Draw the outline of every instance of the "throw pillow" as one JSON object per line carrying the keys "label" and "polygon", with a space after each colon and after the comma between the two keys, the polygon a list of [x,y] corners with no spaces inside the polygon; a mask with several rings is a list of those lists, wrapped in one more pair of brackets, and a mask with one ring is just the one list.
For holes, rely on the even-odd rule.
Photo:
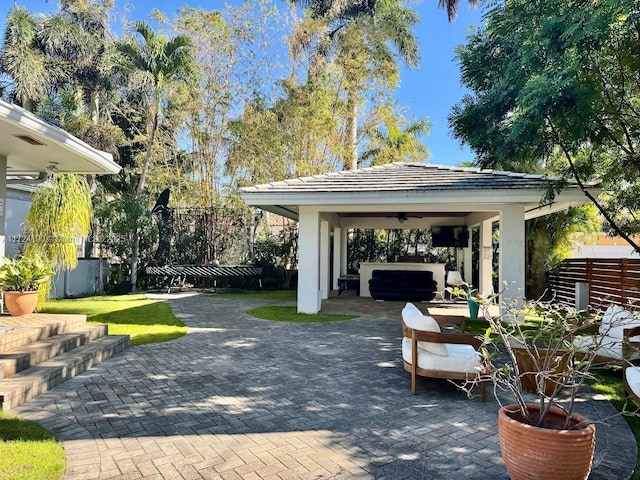
{"label": "throw pillow", "polygon": [[[439,325],[433,317],[423,315],[413,304],[409,303],[402,309],[402,317],[405,324],[410,328],[416,330],[438,333],[441,333]],[[441,343],[418,341],[418,347],[428,352],[444,356],[448,355],[446,344]]]}

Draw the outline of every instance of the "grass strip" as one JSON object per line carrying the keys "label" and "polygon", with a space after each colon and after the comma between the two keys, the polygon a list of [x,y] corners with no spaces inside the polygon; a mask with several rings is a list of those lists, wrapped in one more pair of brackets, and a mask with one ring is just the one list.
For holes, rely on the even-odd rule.
{"label": "grass strip", "polygon": [[[594,390],[604,396],[618,411],[622,411],[625,407],[626,396],[622,377],[623,373],[620,369],[595,369],[590,371],[595,378],[589,381]],[[640,417],[634,416],[628,416],[624,416],[635,438],[638,445],[638,449],[640,452]],[[636,461],[635,470],[630,480],[640,480],[640,454]],[[636,406],[631,402],[626,404],[626,410],[635,410]]]}
{"label": "grass strip", "polygon": [[130,345],[140,345],[168,341],[187,334],[187,327],[172,312],[170,307],[165,303],[145,298],[142,294],[137,295],[109,296],[101,296],[73,299],[50,300],[45,303],[44,312],[66,314],[86,314],[88,323],[93,324],[108,324],[110,335],[130,334]]}
{"label": "grass strip", "polygon": [[290,306],[262,306],[248,310],[248,314],[261,319],[284,322],[309,323],[329,322],[346,320],[356,318],[358,315],[319,314],[312,314],[298,313],[296,307]]}
{"label": "grass strip", "polygon": [[238,290],[238,291],[210,294],[203,295],[206,297],[211,298],[238,300],[256,300],[279,301],[296,301],[297,297],[297,290],[285,290],[263,291],[254,291]]}
{"label": "grass strip", "polygon": [[0,478],[4,480],[58,480],[63,478],[65,467],[65,453],[62,445],[51,432],[33,421],[24,420],[5,412],[0,411]]}

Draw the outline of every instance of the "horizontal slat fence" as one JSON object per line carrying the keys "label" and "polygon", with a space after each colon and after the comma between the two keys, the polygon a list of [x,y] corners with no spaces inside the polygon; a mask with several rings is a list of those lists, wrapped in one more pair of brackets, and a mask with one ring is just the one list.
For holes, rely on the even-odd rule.
{"label": "horizontal slat fence", "polygon": [[575,301],[575,282],[585,282],[589,284],[589,305],[595,309],[605,308],[612,303],[623,305],[635,304],[640,307],[640,259],[604,259],[589,258],[585,259],[569,259],[562,262],[559,270],[555,273],[550,274],[550,286],[556,301],[568,303],[573,305]]}

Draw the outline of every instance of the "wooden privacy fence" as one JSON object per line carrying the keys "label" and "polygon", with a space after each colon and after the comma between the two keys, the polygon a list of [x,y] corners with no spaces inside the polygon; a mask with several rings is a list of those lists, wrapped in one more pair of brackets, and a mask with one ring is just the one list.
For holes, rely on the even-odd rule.
{"label": "wooden privacy fence", "polygon": [[564,302],[573,305],[575,301],[576,283],[580,282],[589,283],[589,295],[588,304],[595,309],[606,308],[609,304],[614,303],[622,305],[629,304],[640,305],[640,259],[602,259],[589,258],[585,259],[570,259],[563,261],[558,271],[550,274],[550,287],[556,301]]}

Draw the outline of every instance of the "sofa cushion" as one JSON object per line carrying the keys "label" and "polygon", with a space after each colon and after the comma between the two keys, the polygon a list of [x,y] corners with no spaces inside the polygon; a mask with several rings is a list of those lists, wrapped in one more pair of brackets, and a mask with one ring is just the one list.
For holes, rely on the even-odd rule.
{"label": "sofa cushion", "polygon": [[[613,360],[623,360],[623,342],[622,338],[617,338],[607,335],[598,337],[585,335],[575,337],[572,342],[577,351],[583,353],[594,353],[598,356],[609,358]],[[634,360],[640,357],[639,352],[632,352],[630,360]],[[640,336],[629,337],[630,342],[640,342]]]}
{"label": "sofa cushion", "polygon": [[615,304],[611,304],[606,310],[601,320],[601,327],[608,327],[612,319],[620,312],[624,310],[621,306]]}
{"label": "sofa cushion", "polygon": [[[438,355],[418,347],[418,359],[417,366],[422,369],[448,372],[463,373],[468,373],[472,379],[478,372],[478,367],[480,360],[476,351],[471,345],[457,344],[444,344],[449,352],[447,356]],[[404,336],[402,344],[402,352],[404,361],[410,364],[412,363],[412,357],[411,340]]]}
{"label": "sofa cushion", "polygon": [[[411,303],[407,303],[402,311],[402,318],[407,327],[416,330],[438,333],[441,333],[440,327],[436,320],[432,317],[423,315],[417,307]],[[418,346],[422,349],[438,355],[445,356],[448,354],[446,345],[438,343],[418,341]]]}
{"label": "sofa cushion", "polygon": [[429,301],[435,297],[437,289],[437,282],[433,281],[433,272],[429,271],[393,270],[372,270],[372,277],[369,281],[369,292],[374,299],[381,300]]}
{"label": "sofa cushion", "polygon": [[640,319],[636,314],[617,305],[611,305],[606,311],[602,319],[599,329],[600,335],[606,335],[613,338],[621,340],[623,339],[624,329],[640,326]]}

